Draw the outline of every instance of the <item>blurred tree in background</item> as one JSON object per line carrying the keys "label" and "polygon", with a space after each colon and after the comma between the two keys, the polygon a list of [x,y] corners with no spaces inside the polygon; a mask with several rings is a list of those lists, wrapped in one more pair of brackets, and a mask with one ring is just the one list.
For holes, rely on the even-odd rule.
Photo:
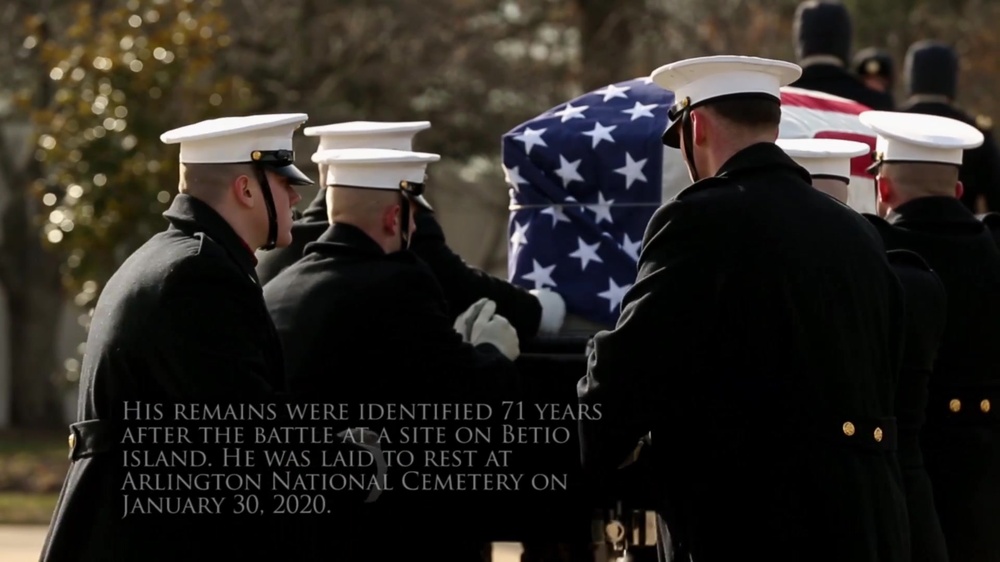
{"label": "blurred tree in background", "polygon": [[125,257],[166,224],[161,215],[173,198],[177,183],[176,147],[161,144],[159,135],[177,125],[226,114],[241,113],[252,99],[251,89],[238,77],[218,76],[215,63],[231,41],[228,18],[219,10],[221,2],[186,0],[115,0],[96,12],[93,1],[74,4],[74,21],[66,30],[39,43],[40,57],[55,87],[48,104],[34,110],[33,118],[38,127],[38,146],[35,156],[44,165],[45,175],[35,187],[46,210],[42,234],[61,258],[64,283],[73,292],[76,305],[86,308],[94,303],[101,287]]}
{"label": "blurred tree in background", "polygon": [[[22,193],[36,216],[27,216],[49,253],[41,259],[46,265],[56,260],[60,267],[38,271],[33,284],[47,289],[23,315],[12,314],[12,325],[36,326],[51,333],[62,307],[52,284],[60,284],[79,308],[91,310],[102,286],[124,258],[165,224],[161,215],[171,200],[177,184],[176,148],[159,143],[160,133],[184,123],[243,111],[253,99],[250,87],[243,80],[221,74],[216,63],[230,43],[229,22],[218,1],[170,0],[119,0],[100,2],[82,1],[61,2],[53,17],[30,17],[23,45],[39,71],[39,83],[20,99],[35,126],[34,178]],[[34,399],[14,405],[14,423],[38,425],[40,418],[52,419],[54,407],[49,374],[59,382],[76,382],[82,358],[82,344],[75,357],[48,359],[53,368],[44,369],[46,355],[12,367],[15,392]],[[29,334],[15,337],[14,349],[38,347],[52,355],[51,344],[44,348],[45,333]],[[12,275],[22,275],[25,264],[7,269]],[[90,317],[84,313],[79,320],[85,327]]]}

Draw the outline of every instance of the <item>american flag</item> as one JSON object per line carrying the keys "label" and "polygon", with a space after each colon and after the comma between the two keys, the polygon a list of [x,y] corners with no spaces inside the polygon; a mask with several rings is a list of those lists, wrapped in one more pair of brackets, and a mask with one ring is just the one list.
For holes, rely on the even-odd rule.
{"label": "american flag", "polygon": [[[611,327],[618,319],[622,298],[635,280],[639,252],[647,223],[660,204],[689,183],[679,151],[664,148],[661,141],[674,95],[644,78],[610,85],[564,103],[512,129],[502,137],[502,163],[511,192],[511,211],[509,220],[508,277],[511,283],[530,289],[547,288],[558,292],[565,300],[568,313]],[[865,107],[848,100],[786,87],[783,91],[782,137],[830,137],[864,141],[874,147],[875,139],[856,117]],[[870,156],[857,159],[854,175],[863,175]]]}
{"label": "american flag", "polygon": [[547,287],[563,295],[568,312],[601,324],[614,325],[618,317],[622,298],[635,279],[638,255],[646,225],[660,203],[663,148],[660,138],[665,128],[672,95],[645,78],[607,86],[572,100],[520,125],[502,137],[502,154],[505,173],[512,192],[509,226],[508,273],[511,283],[531,289]]}

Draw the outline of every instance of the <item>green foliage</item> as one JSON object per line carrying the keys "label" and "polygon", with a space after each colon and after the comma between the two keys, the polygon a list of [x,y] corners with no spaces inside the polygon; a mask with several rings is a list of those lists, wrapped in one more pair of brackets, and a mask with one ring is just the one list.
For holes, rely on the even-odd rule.
{"label": "green foliage", "polygon": [[45,177],[37,182],[34,191],[40,199],[41,234],[63,259],[63,279],[80,306],[92,306],[104,283],[127,255],[166,225],[161,215],[171,200],[177,184],[177,148],[160,143],[158,135],[174,127],[225,114],[236,114],[253,100],[250,86],[238,77],[219,76],[217,59],[230,43],[229,24],[217,0],[113,0],[96,14],[90,1],[73,1],[74,18],[67,29],[55,30],[50,37],[30,37],[27,44],[34,44],[52,82],[51,101],[42,109],[33,110],[33,119],[38,131],[36,158],[42,162]]}

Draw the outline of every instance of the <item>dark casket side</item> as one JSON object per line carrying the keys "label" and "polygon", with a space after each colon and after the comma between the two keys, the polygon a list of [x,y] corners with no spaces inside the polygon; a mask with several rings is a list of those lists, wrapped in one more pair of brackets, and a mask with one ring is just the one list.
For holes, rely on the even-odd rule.
{"label": "dark casket side", "polygon": [[[487,541],[499,542],[591,544],[599,540],[609,512],[619,506],[635,510],[644,501],[636,493],[634,475],[625,470],[616,482],[591,482],[581,468],[577,416],[565,414],[579,412],[576,384],[586,374],[587,350],[590,335],[585,333],[550,337],[541,337],[522,343],[521,355],[517,362],[521,375],[529,384],[523,407],[524,421],[501,420],[493,426],[494,436],[504,423],[515,426],[547,427],[550,432],[557,430],[570,437],[566,443],[507,445],[492,443],[493,449],[511,449],[509,472],[525,474],[519,492],[501,492],[485,495],[475,511],[484,515],[476,523],[474,531]],[[530,485],[530,476],[537,473],[564,475],[568,484],[565,490],[534,491]],[[545,403],[547,412],[558,411],[563,419],[553,420],[549,414],[542,418],[537,406]]]}

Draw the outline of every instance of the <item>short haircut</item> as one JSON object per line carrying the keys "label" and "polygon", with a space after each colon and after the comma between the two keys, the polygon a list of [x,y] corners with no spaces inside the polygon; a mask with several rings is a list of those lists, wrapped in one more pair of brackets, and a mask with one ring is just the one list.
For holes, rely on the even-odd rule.
{"label": "short haircut", "polygon": [[240,176],[245,175],[251,178],[256,178],[252,164],[181,164],[180,168],[179,189],[180,193],[187,193],[209,203],[217,201],[226,191],[231,182]]}
{"label": "short haircut", "polygon": [[389,206],[400,204],[401,200],[401,192],[397,190],[368,189],[344,187],[327,188],[327,203],[330,216],[335,218],[346,217],[354,221],[378,220],[384,210]]}
{"label": "short haircut", "polygon": [[959,167],[951,164],[918,162],[910,163],[898,162],[900,163],[887,162],[882,165],[879,173],[889,178],[897,188],[913,196],[953,195],[955,186],[959,180]]}
{"label": "short haircut", "polygon": [[735,125],[749,129],[761,129],[776,128],[780,125],[781,115],[781,108],[779,103],[775,100],[756,98],[730,98],[709,103],[706,107],[710,111]]}

